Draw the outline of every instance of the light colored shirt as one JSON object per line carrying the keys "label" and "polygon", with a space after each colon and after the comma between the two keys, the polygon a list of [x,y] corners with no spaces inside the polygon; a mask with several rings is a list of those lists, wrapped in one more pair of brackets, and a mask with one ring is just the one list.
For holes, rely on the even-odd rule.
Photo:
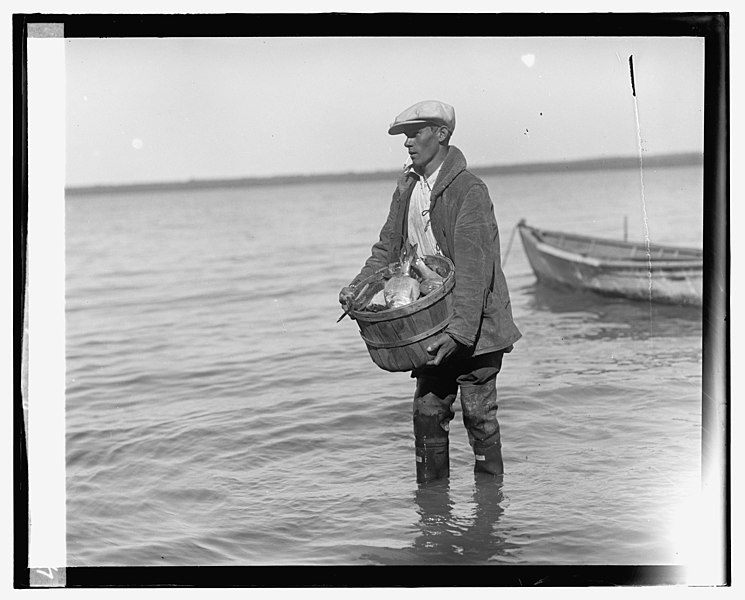
{"label": "light colored shirt", "polygon": [[428,178],[421,176],[414,186],[410,201],[408,217],[408,235],[410,244],[417,244],[417,256],[441,254],[439,248],[432,232],[429,216],[431,192],[440,170],[439,166]]}

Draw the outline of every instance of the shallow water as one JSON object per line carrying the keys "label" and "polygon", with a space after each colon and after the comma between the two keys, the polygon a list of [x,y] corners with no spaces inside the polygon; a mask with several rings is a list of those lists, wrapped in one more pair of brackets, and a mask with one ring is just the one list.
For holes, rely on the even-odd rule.
{"label": "shallow water", "polygon": [[[68,565],[461,564],[669,564],[685,560],[687,509],[699,485],[701,405],[701,313],[695,309],[647,305],[537,286],[513,229],[520,217],[537,226],[620,238],[626,216],[631,239],[642,239],[644,228],[637,170],[609,170],[486,177],[501,230],[515,317],[525,337],[506,358],[498,382],[506,475],[503,482],[475,478],[459,408],[451,429],[451,480],[421,488],[416,485],[411,417],[412,380],[405,373],[385,373],[371,362],[352,320],[339,322],[338,290],[358,272],[387,214],[392,182],[300,184],[274,187],[67,197],[67,499]],[[702,246],[702,188],[700,168],[680,167],[645,171],[645,199],[652,242]]]}

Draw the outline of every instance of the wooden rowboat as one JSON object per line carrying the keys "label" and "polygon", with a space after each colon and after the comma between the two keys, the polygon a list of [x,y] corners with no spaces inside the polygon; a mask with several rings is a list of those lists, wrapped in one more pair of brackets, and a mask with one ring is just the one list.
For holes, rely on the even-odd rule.
{"label": "wooden rowboat", "polygon": [[626,242],[540,229],[528,226],[522,219],[517,225],[528,260],[538,280],[542,282],[587,290],[602,294],[663,303],[702,306],[702,293],[703,253],[700,249],[652,244],[648,247],[645,242]]}

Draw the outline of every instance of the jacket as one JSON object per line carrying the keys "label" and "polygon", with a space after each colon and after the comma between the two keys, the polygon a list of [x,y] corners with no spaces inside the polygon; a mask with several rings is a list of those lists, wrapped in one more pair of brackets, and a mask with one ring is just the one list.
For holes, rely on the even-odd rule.
{"label": "jacket", "polygon": [[[464,154],[454,146],[450,146],[431,194],[430,215],[432,231],[441,252],[455,264],[454,314],[445,332],[475,355],[502,350],[509,351],[521,335],[513,319],[508,288],[501,268],[499,234],[493,206],[486,185],[468,170]],[[407,239],[409,201],[417,178],[415,173],[405,171],[399,179],[390,207],[387,219],[364,267],[349,285],[353,285],[398,259],[402,248]]]}

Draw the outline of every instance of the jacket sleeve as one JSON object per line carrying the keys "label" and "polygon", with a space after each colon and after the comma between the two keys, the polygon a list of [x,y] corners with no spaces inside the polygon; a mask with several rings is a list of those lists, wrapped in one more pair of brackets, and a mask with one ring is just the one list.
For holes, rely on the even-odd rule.
{"label": "jacket sleeve", "polygon": [[372,247],[370,257],[366,260],[365,264],[359,274],[350,282],[349,286],[354,286],[364,279],[372,275],[378,270],[385,267],[389,264],[390,249],[393,242],[394,232],[394,225],[398,210],[400,195],[398,189],[394,194],[386,221],[379,234],[379,239]]}
{"label": "jacket sleeve", "polygon": [[453,261],[455,266],[454,315],[446,330],[448,334],[460,343],[470,348],[475,345],[481,324],[485,302],[488,290],[487,286],[494,266],[493,241],[492,237],[493,209],[486,187],[482,182],[472,186],[467,192],[456,219],[454,238],[454,254]]}

